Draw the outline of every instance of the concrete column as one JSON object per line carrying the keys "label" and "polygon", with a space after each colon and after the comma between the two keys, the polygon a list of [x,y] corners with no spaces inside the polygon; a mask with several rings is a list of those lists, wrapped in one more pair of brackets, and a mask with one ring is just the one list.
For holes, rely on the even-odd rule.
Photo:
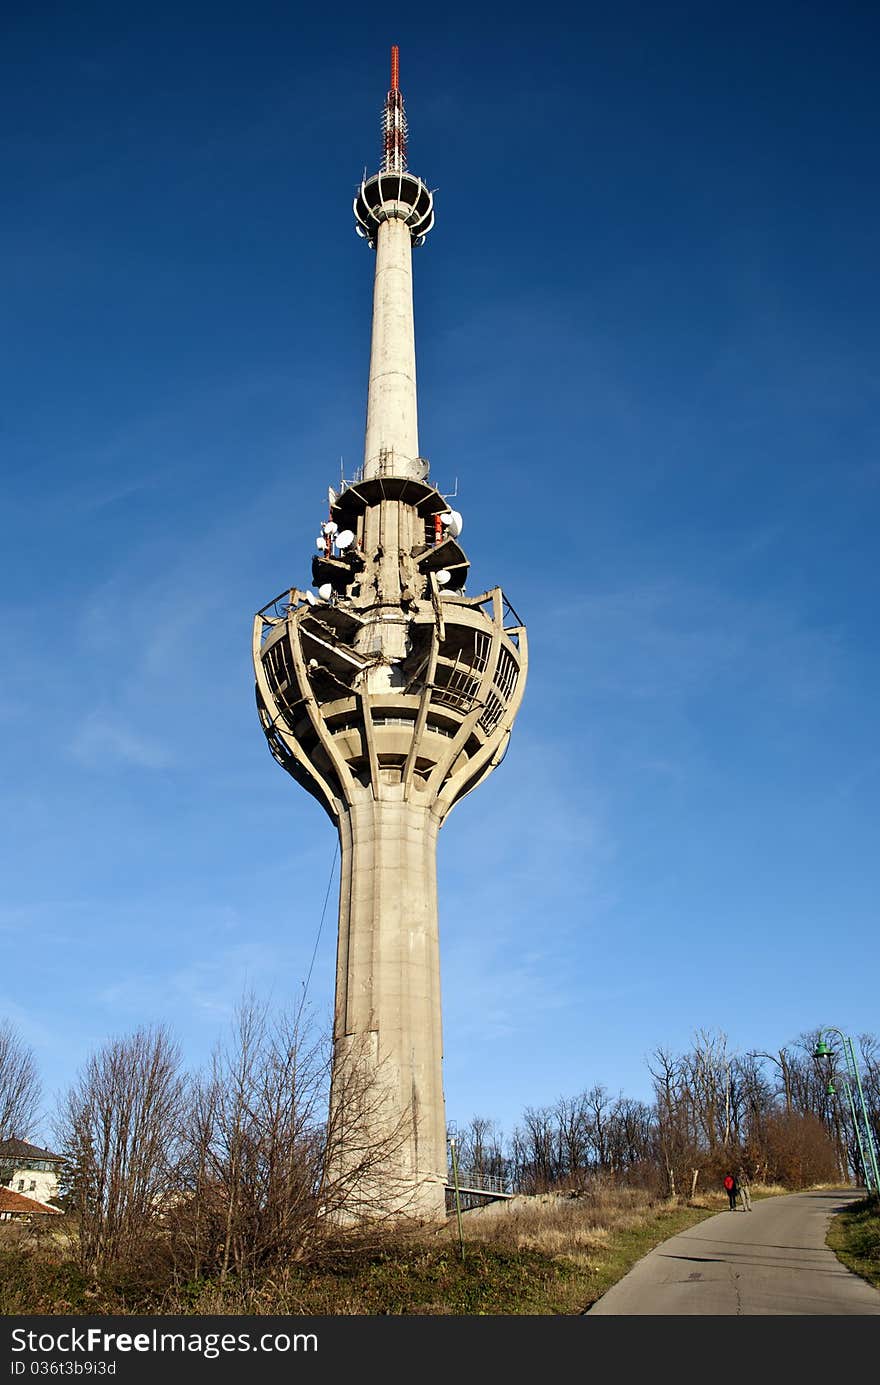
{"label": "concrete column", "polygon": [[[436,870],[437,820],[430,809],[401,801],[371,801],[351,806],[340,825],[341,855],[340,913],[334,1041],[334,1085],[331,1097],[331,1121],[342,1122],[345,1085],[359,1072],[368,1084],[360,1137],[348,1139],[348,1159],[361,1159],[365,1147],[388,1150],[388,1170],[383,1172],[382,1159],[366,1178],[387,1211],[390,1206],[432,1220],[445,1215],[446,1149],[445,1109],[442,1085],[442,1041]],[[345,1125],[357,1124],[358,1100]]]}
{"label": "concrete column", "polygon": [[393,451],[393,471],[396,475],[419,477],[415,462],[419,454],[418,439],[412,276],[412,251],[410,230],[403,220],[392,218],[381,223],[377,230],[370,367],[364,461],[364,475],[368,478],[378,473],[380,450]]}

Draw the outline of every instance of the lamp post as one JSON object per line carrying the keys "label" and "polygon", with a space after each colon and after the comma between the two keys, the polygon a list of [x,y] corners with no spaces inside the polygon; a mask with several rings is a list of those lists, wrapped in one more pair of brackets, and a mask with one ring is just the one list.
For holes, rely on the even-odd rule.
{"label": "lamp post", "polygon": [[852,1118],[855,1135],[868,1192],[875,1196],[880,1195],[880,1174],[875,1140],[866,1104],[853,1042],[851,1038],[835,1027],[827,1027],[820,1031],[813,1056],[817,1061],[828,1060],[829,1066],[828,1095],[835,1095],[835,1090],[831,1074],[833,1069],[834,1051],[824,1040],[823,1034],[837,1034],[841,1041],[846,1070],[846,1075],[843,1079]]}
{"label": "lamp post", "polygon": [[451,1158],[454,1192],[461,1260],[465,1260],[459,1182],[456,1143],[457,1136],[456,1127],[452,1126],[448,1136]]}

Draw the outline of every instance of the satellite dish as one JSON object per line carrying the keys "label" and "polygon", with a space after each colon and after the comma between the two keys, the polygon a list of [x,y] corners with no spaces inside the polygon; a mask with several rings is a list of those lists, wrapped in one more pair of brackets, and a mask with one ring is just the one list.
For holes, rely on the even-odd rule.
{"label": "satellite dish", "polygon": [[325,601],[329,600],[333,591],[332,583],[323,583],[318,589],[318,594],[321,599]]}
{"label": "satellite dish", "polygon": [[320,552],[324,552],[326,546],[325,539],[320,535],[316,540],[316,547]]}
{"label": "satellite dish", "polygon": [[316,604],[316,599],[311,591],[305,591],[305,597],[308,604],[312,605]]}
{"label": "satellite dish", "polygon": [[322,526],[322,532],[326,535],[331,535],[336,533],[338,528],[337,524],[331,520],[323,523]]}
{"label": "satellite dish", "polygon": [[439,585],[446,585],[451,579],[451,573],[447,570],[443,569],[436,573],[436,580]]}
{"label": "satellite dish", "polygon": [[449,533],[453,538],[457,538],[461,533],[463,526],[463,519],[459,512],[452,510],[448,522]]}
{"label": "satellite dish", "polygon": [[310,658],[309,663],[309,668],[318,668],[318,660],[315,658]]}
{"label": "satellite dish", "polygon": [[338,549],[343,550],[351,545],[354,541],[355,536],[353,531],[347,529],[337,533],[335,542]]}

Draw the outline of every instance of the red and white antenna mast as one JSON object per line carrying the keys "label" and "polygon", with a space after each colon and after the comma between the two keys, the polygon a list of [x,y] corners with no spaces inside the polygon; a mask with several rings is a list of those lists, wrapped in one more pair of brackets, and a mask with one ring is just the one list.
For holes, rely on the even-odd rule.
{"label": "red and white antenna mast", "polygon": [[391,47],[391,77],[390,88],[387,94],[382,120],[383,142],[383,158],[382,171],[401,173],[407,171],[407,122],[402,94],[399,88],[399,49],[396,45]]}

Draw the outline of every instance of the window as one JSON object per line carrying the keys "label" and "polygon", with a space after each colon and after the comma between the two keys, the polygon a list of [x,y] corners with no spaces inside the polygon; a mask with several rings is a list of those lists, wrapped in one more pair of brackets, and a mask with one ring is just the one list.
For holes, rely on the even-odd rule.
{"label": "window", "polygon": [[29,1191],[34,1191],[36,1188],[36,1181],[31,1179],[29,1186]]}
{"label": "window", "polygon": [[24,1192],[24,1180],[20,1179],[18,1184],[18,1188],[19,1192]]}

